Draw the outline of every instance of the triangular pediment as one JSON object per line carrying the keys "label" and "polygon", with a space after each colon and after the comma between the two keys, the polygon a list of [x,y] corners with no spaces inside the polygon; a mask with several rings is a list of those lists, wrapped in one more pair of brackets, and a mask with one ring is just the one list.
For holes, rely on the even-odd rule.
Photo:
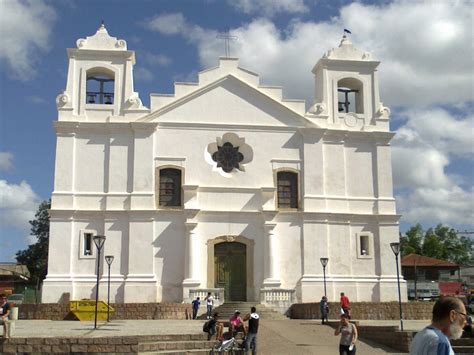
{"label": "triangular pediment", "polygon": [[198,124],[249,125],[275,127],[305,127],[312,124],[297,110],[290,106],[296,104],[304,107],[304,102],[288,101],[287,105],[284,100],[279,100],[265,92],[265,87],[261,90],[231,74],[229,74],[203,87],[197,87],[185,95],[161,107],[140,120],[150,122],[169,122]]}

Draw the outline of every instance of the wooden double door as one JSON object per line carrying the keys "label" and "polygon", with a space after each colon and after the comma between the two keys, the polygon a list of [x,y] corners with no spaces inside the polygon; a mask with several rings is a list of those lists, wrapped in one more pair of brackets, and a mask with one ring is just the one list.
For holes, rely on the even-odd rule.
{"label": "wooden double door", "polygon": [[246,245],[238,242],[225,242],[214,245],[214,252],[215,288],[225,288],[225,297],[226,301],[246,301],[246,291],[247,287],[246,282],[247,278],[246,261]]}

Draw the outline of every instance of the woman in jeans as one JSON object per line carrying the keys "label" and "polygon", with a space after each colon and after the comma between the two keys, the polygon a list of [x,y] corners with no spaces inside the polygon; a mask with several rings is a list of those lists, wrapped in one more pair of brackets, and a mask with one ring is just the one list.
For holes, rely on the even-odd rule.
{"label": "woman in jeans", "polygon": [[340,355],[356,355],[356,349],[355,344],[357,340],[358,336],[357,330],[356,326],[352,323],[350,323],[347,314],[342,314],[340,323],[335,332],[335,336],[341,335],[339,350]]}

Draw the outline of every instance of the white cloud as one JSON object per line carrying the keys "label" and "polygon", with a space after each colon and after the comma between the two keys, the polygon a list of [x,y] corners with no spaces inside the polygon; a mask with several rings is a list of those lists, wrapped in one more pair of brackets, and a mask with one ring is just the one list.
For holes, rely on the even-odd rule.
{"label": "white cloud", "polygon": [[0,227],[12,227],[23,230],[29,230],[29,225],[28,221],[33,219],[36,211],[40,202],[39,196],[33,191],[31,187],[26,181],[22,181],[19,185],[15,184],[10,184],[5,180],[0,180]]}
{"label": "white cloud", "polygon": [[12,170],[13,168],[13,154],[9,152],[0,152],[0,171],[5,171],[7,172]]}
{"label": "white cloud", "polygon": [[172,13],[170,14],[162,14],[155,17],[145,22],[145,27],[158,32],[169,35],[179,34],[183,34],[186,32],[187,26],[184,16],[180,13]]}
{"label": "white cloud", "polygon": [[427,186],[431,186],[435,188],[447,188],[453,186],[453,181],[445,173],[445,168],[449,165],[449,161],[448,157],[435,149],[428,147],[410,147],[398,146],[394,144],[392,149],[393,163],[393,173],[395,186],[403,188],[417,188]]}
{"label": "white cloud", "polygon": [[433,147],[446,154],[469,158],[473,159],[474,147],[473,137],[474,125],[474,114],[468,114],[464,117],[454,117],[446,110],[437,108],[432,109],[416,110],[405,110],[401,115],[407,119],[407,123],[397,131],[396,140],[403,141],[406,146],[410,146],[417,145],[421,142]]}
{"label": "white cloud", "polygon": [[[306,99],[311,104],[314,94],[312,68],[324,52],[338,45],[344,27],[351,29],[354,46],[369,51],[382,62],[379,69],[382,102],[391,106],[414,106],[423,107],[440,102],[455,104],[472,99],[472,76],[466,73],[472,73],[473,48],[471,5],[468,1],[418,2],[401,0],[379,6],[354,3],[341,8],[339,15],[327,21],[315,22],[291,21],[286,28],[277,28],[271,20],[259,18],[230,31],[240,39],[231,45],[232,55],[240,57],[243,66],[262,75],[264,83],[284,85],[286,97]],[[221,41],[215,38],[216,31],[189,24],[181,13],[159,15],[148,22],[147,28],[168,35],[181,35],[197,46],[201,64],[204,68],[215,65],[219,56],[223,54]]]}
{"label": "white cloud", "polygon": [[15,78],[25,81],[31,79],[36,73],[36,64],[41,53],[50,49],[50,37],[52,30],[52,26],[56,19],[56,13],[54,9],[44,1],[40,0],[27,0],[23,1],[15,0],[1,0],[0,5],[0,60],[6,62],[10,70],[8,72]]}
{"label": "white cloud", "polygon": [[468,114],[463,117],[455,117],[446,110],[437,108],[422,110],[406,110],[401,115],[406,119],[406,123],[398,129],[392,144],[392,149],[394,173],[394,180],[396,187],[409,188],[416,188],[427,186],[434,188],[450,188],[456,185],[456,176],[446,175],[446,169],[449,165],[452,157],[456,157],[467,160],[466,164],[471,164],[474,152],[473,134],[474,124],[474,117]]}
{"label": "white cloud", "polygon": [[303,0],[228,0],[229,4],[238,10],[246,14],[259,15],[263,15],[268,17],[272,17],[278,13],[303,13],[308,12],[309,8],[305,5]]}
{"label": "white cloud", "polygon": [[472,189],[468,191],[462,189],[456,186],[448,189],[434,189],[429,187],[416,189],[411,193],[397,196],[397,201],[398,207],[402,214],[402,220],[407,222],[416,223],[425,223],[428,225],[434,225],[440,223],[451,225],[467,225],[474,226],[474,192]]}
{"label": "white cloud", "polygon": [[140,53],[140,58],[143,58],[144,61],[150,65],[155,66],[167,66],[171,63],[171,59],[165,55],[159,54],[155,54],[148,52],[144,52]]}
{"label": "white cloud", "polygon": [[134,78],[138,80],[147,81],[152,81],[154,77],[153,73],[149,70],[145,68],[141,67],[135,67],[134,70]]}
{"label": "white cloud", "polygon": [[467,114],[462,117],[455,117],[446,110],[435,108],[424,110],[408,110],[403,113],[406,123],[399,128],[393,141],[392,148],[394,183],[398,191],[397,198],[399,212],[403,215],[402,219],[411,223],[419,222],[433,225],[438,223],[474,225],[474,198],[472,181],[467,181],[468,187],[463,189],[460,178],[448,172],[453,157],[458,157],[463,163],[472,165],[472,159],[474,151],[472,142],[473,118]]}

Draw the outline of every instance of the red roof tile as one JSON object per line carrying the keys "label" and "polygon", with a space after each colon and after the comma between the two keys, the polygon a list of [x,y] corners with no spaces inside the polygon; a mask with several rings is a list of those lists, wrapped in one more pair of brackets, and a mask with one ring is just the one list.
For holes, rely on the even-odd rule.
{"label": "red roof tile", "polygon": [[434,258],[420,255],[412,253],[402,258],[401,265],[405,267],[412,267],[416,266],[435,267],[433,266],[440,267],[447,267],[458,268],[460,265],[451,262]]}

